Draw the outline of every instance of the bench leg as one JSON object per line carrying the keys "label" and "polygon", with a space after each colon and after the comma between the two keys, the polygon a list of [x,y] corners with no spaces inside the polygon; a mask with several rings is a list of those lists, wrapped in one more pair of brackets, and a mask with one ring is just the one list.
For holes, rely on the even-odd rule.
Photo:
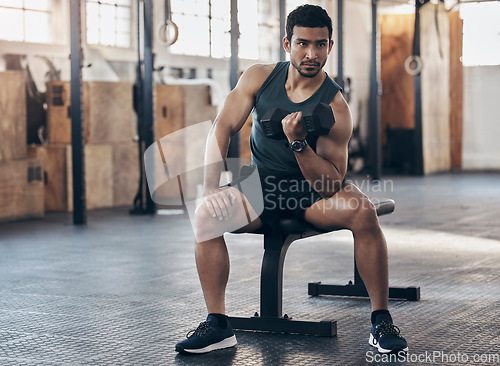
{"label": "bench leg", "polygon": [[[321,284],[321,282],[308,283],[308,294],[312,296],[327,295],[354,297],[369,297],[365,286],[359,274],[355,260],[354,262],[354,284],[351,280],[347,285],[341,285]],[[420,287],[410,287],[389,287],[389,299],[404,299],[410,301],[416,301],[420,300]]]}
{"label": "bench leg", "polygon": [[270,317],[268,318],[255,316],[250,318],[234,317],[229,317],[229,321],[234,329],[241,330],[264,331],[276,333],[291,333],[307,335],[315,335],[329,337],[333,337],[337,335],[337,325],[336,321],[322,321],[318,322],[312,321],[305,321],[293,320],[289,318],[278,318]]}
{"label": "bench leg", "polygon": [[289,246],[295,239],[300,238],[295,236],[277,233],[264,235],[264,254],[261,271],[260,315],[256,313],[255,316],[249,318],[233,317],[229,317],[229,321],[234,329],[260,331],[293,333],[318,335],[323,336],[336,336],[336,321],[323,321],[321,322],[293,320],[286,315],[282,317],[282,299],[283,267],[285,256]]}
{"label": "bench leg", "polygon": [[[343,285],[322,284],[321,282],[308,283],[308,294],[313,296],[326,295],[353,297],[368,297],[365,285],[359,285],[353,284],[350,280],[350,283]],[[420,287],[389,287],[389,299],[403,299],[411,301],[418,301],[420,298]]]}

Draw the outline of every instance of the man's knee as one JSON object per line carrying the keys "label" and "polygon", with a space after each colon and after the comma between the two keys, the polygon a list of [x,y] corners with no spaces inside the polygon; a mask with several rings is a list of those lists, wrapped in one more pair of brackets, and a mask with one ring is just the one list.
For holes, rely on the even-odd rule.
{"label": "man's knee", "polygon": [[215,219],[209,211],[208,207],[202,203],[195,209],[193,226],[195,233],[196,239],[204,238],[208,237],[210,232],[214,231],[214,227],[217,223]]}
{"label": "man's knee", "polygon": [[359,196],[361,197],[352,198],[350,204],[352,229],[357,230],[369,230],[379,226],[376,208],[369,198],[365,196]]}
{"label": "man's knee", "polygon": [[238,191],[237,190],[238,195],[235,194],[236,198],[228,208],[227,212],[228,216],[221,220],[219,217],[214,217],[205,203],[200,204],[195,210],[193,227],[195,232],[196,242],[202,242],[222,236],[226,232],[232,232],[248,225],[252,219],[255,220],[250,213],[250,221],[246,213],[245,206],[243,203]]}
{"label": "man's knee", "polygon": [[195,225],[197,226],[205,222],[208,218],[212,216],[209,212],[209,211],[206,205],[202,203],[197,208],[196,206],[194,217],[195,221]]}

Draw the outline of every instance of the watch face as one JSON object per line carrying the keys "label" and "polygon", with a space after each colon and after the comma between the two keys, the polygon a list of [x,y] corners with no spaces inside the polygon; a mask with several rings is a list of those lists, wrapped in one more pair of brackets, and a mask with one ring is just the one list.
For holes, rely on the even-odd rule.
{"label": "watch face", "polygon": [[303,140],[294,140],[290,145],[291,149],[296,152],[299,152],[303,150],[306,144],[307,143]]}

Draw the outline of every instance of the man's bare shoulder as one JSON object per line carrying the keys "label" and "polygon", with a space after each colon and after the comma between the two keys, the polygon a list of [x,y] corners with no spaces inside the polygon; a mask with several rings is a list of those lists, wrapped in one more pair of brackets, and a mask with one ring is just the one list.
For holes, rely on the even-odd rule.
{"label": "man's bare shoulder", "polygon": [[271,72],[272,72],[276,65],[277,64],[254,64],[246,70],[246,74],[247,72],[251,74],[253,75],[251,76],[258,77],[263,77],[267,78]]}
{"label": "man's bare shoulder", "polygon": [[241,77],[240,82],[244,87],[249,89],[256,93],[273,70],[277,64],[254,64],[245,71]]}
{"label": "man's bare shoulder", "polygon": [[346,113],[350,113],[350,110],[348,105],[341,92],[337,92],[335,96],[330,103],[330,107],[331,106],[334,113],[339,113],[343,114]]}

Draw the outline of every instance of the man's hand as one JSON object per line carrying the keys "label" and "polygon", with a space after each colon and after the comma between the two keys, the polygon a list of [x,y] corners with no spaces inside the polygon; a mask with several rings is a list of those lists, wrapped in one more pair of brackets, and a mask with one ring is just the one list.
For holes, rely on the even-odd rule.
{"label": "man's hand", "polygon": [[302,112],[295,112],[286,116],[282,121],[283,130],[289,142],[300,139],[304,139],[306,137],[307,133],[304,128],[302,121]]}
{"label": "man's hand", "polygon": [[212,216],[220,221],[224,220],[228,220],[231,216],[231,206],[237,201],[237,197],[234,191],[236,189],[232,187],[225,187],[209,191],[205,191],[203,200],[209,211]]}

